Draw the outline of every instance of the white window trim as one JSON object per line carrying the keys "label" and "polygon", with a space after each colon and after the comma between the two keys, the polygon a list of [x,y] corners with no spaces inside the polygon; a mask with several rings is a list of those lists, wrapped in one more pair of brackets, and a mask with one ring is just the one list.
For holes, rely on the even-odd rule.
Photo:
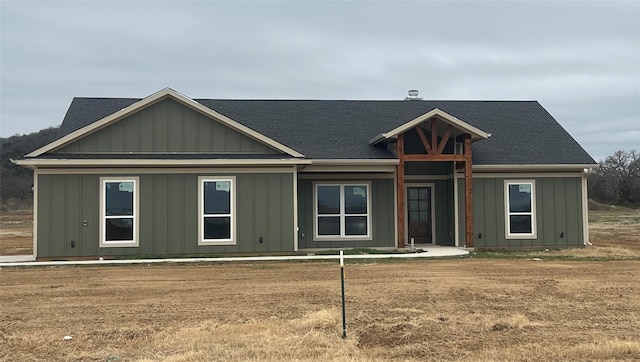
{"label": "white window trim", "polygon": [[[236,193],[236,176],[199,176],[198,181],[198,246],[213,245],[236,245]],[[204,182],[219,182],[222,181],[229,181],[231,186],[230,205],[230,214],[217,214],[214,216],[223,217],[231,217],[231,223],[230,238],[226,239],[204,239],[204,217],[206,216],[204,213]]]}
{"label": "white window trim", "polygon": [[[505,231],[506,239],[537,239],[536,216],[536,203],[535,180],[504,180],[504,192],[505,214]],[[531,212],[510,212],[509,203],[509,185],[518,185],[520,184],[527,184],[531,186]],[[532,231],[531,233],[511,233],[510,216],[512,215],[531,215]]]}
{"label": "white window trim", "polygon": [[[372,191],[371,182],[363,182],[350,181],[346,182],[313,182],[313,223],[314,241],[359,241],[372,240],[371,223],[371,211],[372,207],[371,200],[371,195]],[[317,190],[318,186],[340,186],[340,214],[333,215],[340,217],[340,221],[341,235],[318,235],[318,216],[319,218],[317,207],[318,203],[317,196]],[[359,185],[367,187],[367,214],[349,214],[351,216],[367,216],[367,235],[352,235],[354,236],[345,235],[345,218],[347,214],[345,214],[344,197],[344,186],[357,186]]]}
{"label": "white window trim", "polygon": [[[100,196],[99,205],[100,209],[99,242],[99,247],[139,247],[139,177],[101,177],[99,180]],[[116,241],[106,241],[106,230],[105,223],[108,218],[117,218],[123,216],[112,217],[106,216],[106,183],[110,183],[112,182],[132,182],[134,187],[133,204],[133,215],[131,216],[134,220],[133,225],[133,240],[129,241],[118,240]]]}

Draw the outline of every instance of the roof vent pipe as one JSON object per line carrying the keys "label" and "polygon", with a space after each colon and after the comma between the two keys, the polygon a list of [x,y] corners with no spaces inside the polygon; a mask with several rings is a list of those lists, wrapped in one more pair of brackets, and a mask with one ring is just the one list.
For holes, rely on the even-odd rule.
{"label": "roof vent pipe", "polygon": [[419,96],[419,92],[417,89],[413,89],[408,91],[408,97],[405,98],[405,100],[422,100],[421,96],[420,98]]}

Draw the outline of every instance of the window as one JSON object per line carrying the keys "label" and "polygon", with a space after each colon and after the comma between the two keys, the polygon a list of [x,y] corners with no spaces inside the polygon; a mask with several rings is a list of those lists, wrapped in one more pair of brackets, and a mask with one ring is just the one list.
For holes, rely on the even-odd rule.
{"label": "window", "polygon": [[221,244],[224,245],[235,245],[235,218],[234,214],[235,200],[235,177],[208,178],[200,177],[199,182],[199,245]]}
{"label": "window", "polygon": [[100,178],[100,214],[101,218],[100,225],[100,247],[115,247],[138,246],[138,178],[105,178]]}
{"label": "window", "polygon": [[505,194],[506,220],[507,238],[515,239],[520,238],[536,238],[535,217],[535,185],[533,181],[505,181]]}
{"label": "window", "polygon": [[332,184],[315,184],[315,207],[314,212],[316,221],[315,226],[315,238],[320,240],[341,238],[348,239],[370,239],[370,185],[366,183]]}

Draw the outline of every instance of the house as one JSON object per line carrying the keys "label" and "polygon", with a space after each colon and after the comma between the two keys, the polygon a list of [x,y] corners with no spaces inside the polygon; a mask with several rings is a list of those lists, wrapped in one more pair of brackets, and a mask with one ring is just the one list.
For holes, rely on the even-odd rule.
{"label": "house", "polygon": [[587,225],[586,169],[597,164],[537,101],[429,101],[418,99],[391,101],[303,100],[231,100],[193,99],[167,88],[142,99],[104,98],[74,98],[63,121],[60,138],[24,156],[17,164],[34,170],[34,254],[39,258],[93,256],[293,252],[301,250],[348,248],[402,248],[410,243],[485,248],[550,248],[583,246],[588,242]]}

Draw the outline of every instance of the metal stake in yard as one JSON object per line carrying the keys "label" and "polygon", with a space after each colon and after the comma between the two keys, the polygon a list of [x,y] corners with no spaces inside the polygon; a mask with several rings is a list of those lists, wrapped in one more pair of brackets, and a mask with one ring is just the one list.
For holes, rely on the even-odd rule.
{"label": "metal stake in yard", "polygon": [[344,258],[343,251],[340,251],[340,257],[341,281],[342,303],[342,338],[346,338],[347,337],[346,330],[346,317],[345,296],[345,283],[344,281],[345,277],[344,262]]}

